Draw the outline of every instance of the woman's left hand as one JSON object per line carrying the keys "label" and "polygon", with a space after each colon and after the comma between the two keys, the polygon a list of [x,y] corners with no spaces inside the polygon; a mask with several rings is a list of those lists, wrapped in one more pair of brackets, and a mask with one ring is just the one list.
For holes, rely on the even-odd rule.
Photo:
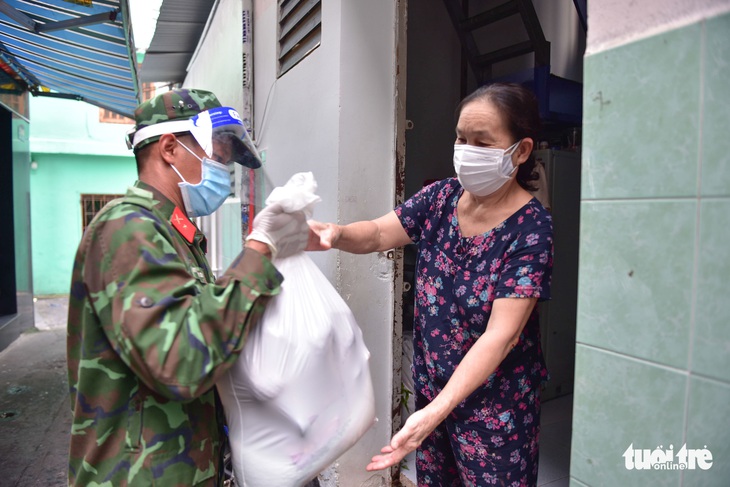
{"label": "woman's left hand", "polygon": [[381,449],[381,454],[373,457],[365,470],[372,471],[385,469],[397,464],[407,455],[411,452],[417,449],[426,438],[438,425],[441,422],[426,408],[415,412],[409,417],[401,430],[394,436],[389,444]]}

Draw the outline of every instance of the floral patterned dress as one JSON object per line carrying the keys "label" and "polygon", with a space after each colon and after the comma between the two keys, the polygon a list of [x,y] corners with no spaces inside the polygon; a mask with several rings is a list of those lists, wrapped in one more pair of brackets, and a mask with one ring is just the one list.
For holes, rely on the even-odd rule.
{"label": "floral patterned dress", "polygon": [[[551,215],[535,198],[487,233],[469,237],[461,236],[457,212],[457,203],[463,191],[457,179],[449,178],[426,187],[395,210],[405,230],[418,247],[415,294],[413,371],[417,409],[421,409],[441,391],[462,359],[486,329],[494,300],[500,298],[549,298],[553,248]],[[485,383],[462,402],[419,448],[416,455],[418,486],[484,486],[488,485],[533,486],[537,480],[540,401],[539,389],[548,376],[541,351],[538,315],[534,309],[516,345]]]}

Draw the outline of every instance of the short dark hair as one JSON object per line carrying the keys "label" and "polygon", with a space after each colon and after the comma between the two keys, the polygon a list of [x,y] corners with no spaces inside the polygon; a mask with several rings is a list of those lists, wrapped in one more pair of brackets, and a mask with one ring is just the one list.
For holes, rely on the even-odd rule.
{"label": "short dark hair", "polygon": [[154,143],[150,143],[139,149],[134,150],[134,153],[138,176],[142,173],[143,169],[151,151],[151,148],[154,147],[157,142],[156,140]]}
{"label": "short dark hair", "polygon": [[[148,143],[140,148],[135,148],[134,151],[135,160],[137,168],[138,176],[143,170],[146,162],[149,157],[152,150],[151,148],[157,146],[155,145],[159,143],[159,139],[152,142]],[[178,139],[188,137],[192,138],[192,134],[189,132],[179,132],[177,133],[173,133]]]}
{"label": "short dark hair", "polygon": [[[507,125],[507,129],[515,142],[527,137],[531,138],[535,145],[541,128],[541,121],[536,97],[530,90],[518,84],[510,83],[492,83],[480,87],[462,100],[457,107],[456,112],[457,121],[464,107],[469,104],[476,101],[487,101],[493,104],[503,117]],[[527,191],[535,191],[536,187],[531,183],[539,178],[535,170],[535,159],[531,153],[527,161],[519,166],[516,179],[519,185]]]}

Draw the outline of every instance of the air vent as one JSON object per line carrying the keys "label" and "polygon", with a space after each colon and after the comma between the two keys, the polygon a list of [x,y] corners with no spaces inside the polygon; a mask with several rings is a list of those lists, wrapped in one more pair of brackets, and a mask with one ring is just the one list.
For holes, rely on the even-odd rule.
{"label": "air vent", "polygon": [[298,63],[321,44],[321,0],[279,0],[279,76],[281,76]]}

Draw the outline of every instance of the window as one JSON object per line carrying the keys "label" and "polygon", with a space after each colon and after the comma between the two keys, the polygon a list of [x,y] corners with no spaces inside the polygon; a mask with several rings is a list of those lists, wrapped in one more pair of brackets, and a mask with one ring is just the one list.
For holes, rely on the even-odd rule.
{"label": "window", "polygon": [[27,120],[29,117],[28,91],[17,94],[13,93],[0,93],[0,104],[4,105],[16,114],[21,116]]}
{"label": "window", "polygon": [[321,0],[279,0],[279,54],[278,58],[279,68],[279,77],[285,73],[320,45],[321,35]]}
{"label": "window", "polygon": [[115,195],[103,194],[82,194],[81,197],[82,225],[82,234],[84,233],[87,227],[91,222],[95,216],[107,203],[116,198],[124,196],[119,194]]}
{"label": "window", "polygon": [[99,115],[99,122],[104,123],[129,124],[134,124],[133,120],[129,118],[116,113],[110,110],[100,108]]}
{"label": "window", "polygon": [[[129,124],[134,124],[133,120],[116,113],[109,110],[99,108],[99,122],[104,123]],[[146,101],[150,99],[155,95],[156,87],[154,83],[143,83],[142,88],[142,101]]]}

